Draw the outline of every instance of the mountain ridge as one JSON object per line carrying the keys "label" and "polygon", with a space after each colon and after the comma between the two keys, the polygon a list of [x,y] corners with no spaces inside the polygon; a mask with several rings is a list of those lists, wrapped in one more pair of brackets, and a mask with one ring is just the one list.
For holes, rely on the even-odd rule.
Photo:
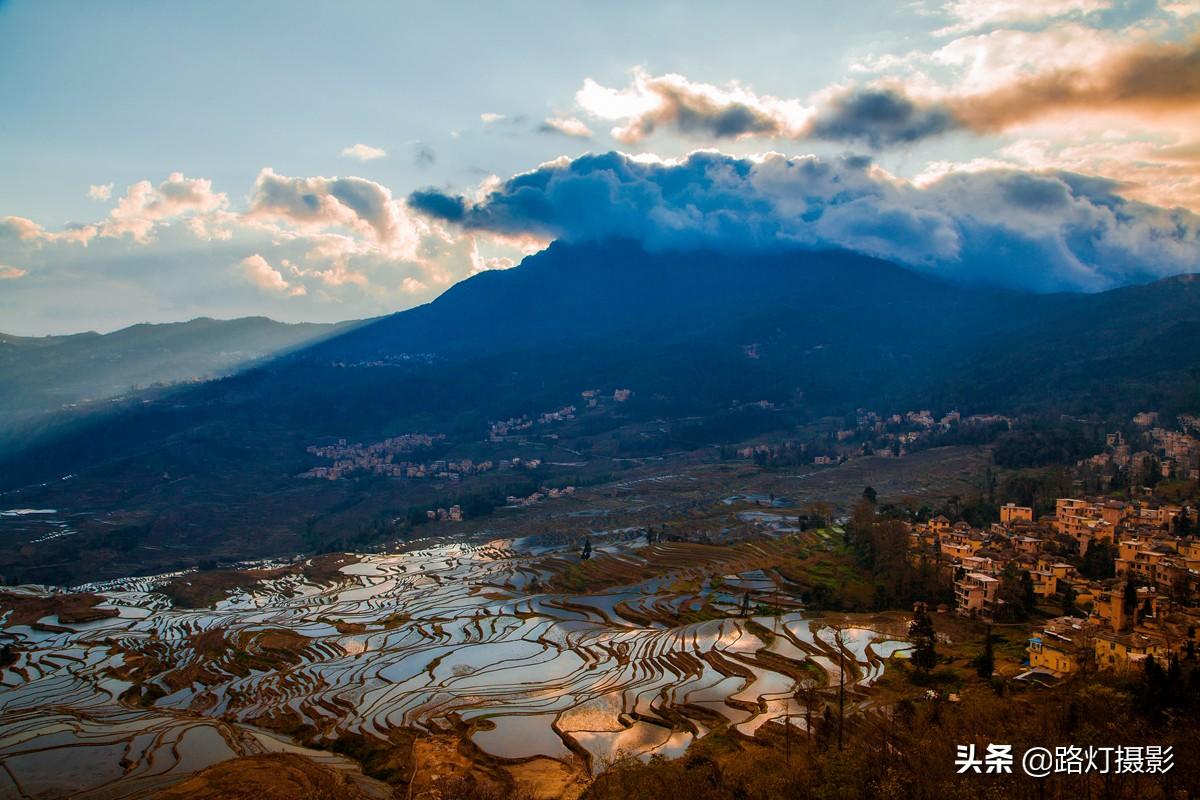
{"label": "mountain ridge", "polygon": [[[64,545],[63,564],[80,554],[109,553],[107,571],[175,567],[186,554],[264,556],[334,546],[431,504],[478,503],[538,488],[515,474],[465,479],[461,485],[381,479],[306,482],[295,477],[323,463],[306,448],[343,441],[368,443],[413,433],[444,437],[428,456],[495,462],[566,447],[556,460],[618,470],[634,459],[789,436],[827,418],[833,426],[863,407],[887,414],[922,408],[1014,415],[1083,415],[1101,426],[1145,409],[1192,414],[1200,388],[1200,280],[1174,279],[1097,294],[1039,295],[957,284],[856,254],[798,252],[753,259],[730,253],[647,253],[618,242],[608,247],[556,246],[510,270],[479,275],[425,305],[367,322],[210,381],[160,388],[49,421],[33,435],[0,450],[0,491],[21,489],[21,508],[83,508],[136,522],[123,549],[110,547],[102,526]],[[583,418],[530,449],[489,438],[491,423],[549,412],[577,405]],[[630,389],[629,400],[587,411],[583,391],[611,393]],[[25,556],[0,549],[0,571],[26,572]],[[540,473],[537,481],[574,480],[573,466]],[[597,461],[577,453],[604,453]]]}

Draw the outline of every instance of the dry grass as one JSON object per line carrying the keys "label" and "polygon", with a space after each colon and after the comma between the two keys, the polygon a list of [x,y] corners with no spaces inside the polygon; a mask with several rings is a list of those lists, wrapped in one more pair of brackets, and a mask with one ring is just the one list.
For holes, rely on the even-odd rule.
{"label": "dry grass", "polygon": [[367,797],[347,776],[299,755],[280,753],[242,757],[218,763],[159,793],[156,800],[273,800],[360,800]]}

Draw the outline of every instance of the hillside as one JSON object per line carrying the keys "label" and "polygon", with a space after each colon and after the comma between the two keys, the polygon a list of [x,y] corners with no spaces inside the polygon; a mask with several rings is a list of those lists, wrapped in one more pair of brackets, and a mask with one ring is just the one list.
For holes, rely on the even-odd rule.
{"label": "hillside", "polygon": [[[781,438],[864,407],[887,413],[927,407],[971,413],[1128,413],[1150,406],[1168,413],[1192,409],[1200,380],[1200,282],[1183,277],[1096,295],[1034,295],[944,282],[882,261],[839,252],[747,256],[736,253],[646,253],[624,242],[600,247],[554,246],[509,271],[477,274],[427,305],[381,318],[219,380],[147,391],[102,409],[59,415],[9,448],[0,465],[0,485],[9,507],[75,509],[88,515],[69,539],[40,545],[39,569],[97,569],[102,574],[185,565],[205,556],[250,557],[366,542],[422,509],[459,502],[481,515],[512,493],[528,494],[543,484],[608,481],[646,457],[707,458],[713,447],[769,435]],[[456,483],[378,478],[313,482],[295,476],[325,463],[305,448],[345,440],[369,443],[408,433],[443,436],[420,457],[497,461],[535,457],[547,462],[535,473],[497,470]],[[578,405],[570,421],[538,429],[527,439],[488,441],[489,423]],[[581,392],[598,389],[607,398],[617,389],[631,389],[630,400],[586,407]],[[23,573],[28,557],[0,556],[0,573]],[[1101,390],[1106,402],[1087,409]]]}
{"label": "hillside", "polygon": [[208,379],[224,375],[264,357],[279,354],[342,331],[352,324],[284,324],[260,316],[228,320],[198,318],[187,322],[164,324],[139,324],[106,334],[91,332],[64,336],[22,337],[0,334],[0,430],[62,407],[129,394],[147,386]]}

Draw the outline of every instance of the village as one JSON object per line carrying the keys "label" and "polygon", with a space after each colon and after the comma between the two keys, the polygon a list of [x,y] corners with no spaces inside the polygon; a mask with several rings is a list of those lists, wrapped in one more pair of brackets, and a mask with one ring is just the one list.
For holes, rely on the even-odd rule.
{"label": "village", "polygon": [[[831,418],[804,441],[771,442],[746,445],[725,453],[741,459],[749,459],[762,466],[811,464],[815,466],[832,466],[859,457],[902,458],[920,450],[936,445],[939,437],[976,435],[981,439],[997,432],[1011,430],[1016,420],[999,414],[979,414],[964,416],[954,409],[938,416],[928,409],[889,414],[859,408],[850,418]],[[764,401],[755,405],[768,409],[774,406]]]}
{"label": "village", "polygon": [[350,444],[343,438],[332,445],[307,447],[305,452],[318,457],[333,460],[332,465],[315,467],[302,473],[297,477],[336,480],[357,474],[413,479],[433,478],[453,481],[469,475],[488,471],[496,467],[492,461],[474,462],[470,459],[454,460],[439,459],[426,462],[411,461],[401,457],[421,449],[428,449],[445,439],[444,434],[426,434],[414,433],[401,435],[365,445],[361,443]]}
{"label": "village", "polygon": [[[940,516],[909,526],[909,561],[916,566],[953,577],[955,614],[990,623],[1011,623],[1030,618],[1049,617],[1035,625],[1028,642],[1029,668],[1020,678],[1048,683],[1087,668],[1121,671],[1142,665],[1150,656],[1164,666],[1174,659],[1194,656],[1200,632],[1200,542],[1195,505],[1168,502],[1149,486],[1134,486],[1123,500],[1110,496],[1059,497],[1052,514],[1035,516],[1033,508],[1009,502],[999,508],[999,521],[984,530]],[[1183,432],[1157,428],[1152,414],[1138,414],[1133,423],[1148,428],[1143,438],[1151,449],[1132,452],[1120,433],[1108,435],[1106,452],[1079,463],[1078,468],[1111,467],[1146,477],[1195,481],[1200,443],[1186,431],[1195,429],[1195,419],[1182,419]],[[1060,612],[1056,617],[1045,612],[1052,607]]]}

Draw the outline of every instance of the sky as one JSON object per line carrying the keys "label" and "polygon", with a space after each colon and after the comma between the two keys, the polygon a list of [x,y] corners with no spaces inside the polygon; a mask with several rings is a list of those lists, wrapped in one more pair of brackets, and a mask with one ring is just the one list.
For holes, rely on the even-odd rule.
{"label": "sky", "polygon": [[844,247],[952,278],[1035,291],[1098,291],[1200,268],[1200,0],[922,0],[911,2],[414,4],[268,2],[181,4],[0,1],[0,331],[24,336],[112,330],[134,323],[264,314],[283,321],[328,321],[375,316],[418,305],[480,270],[509,267],[555,240],[634,238],[650,249],[723,248],[749,254],[767,249]]}

